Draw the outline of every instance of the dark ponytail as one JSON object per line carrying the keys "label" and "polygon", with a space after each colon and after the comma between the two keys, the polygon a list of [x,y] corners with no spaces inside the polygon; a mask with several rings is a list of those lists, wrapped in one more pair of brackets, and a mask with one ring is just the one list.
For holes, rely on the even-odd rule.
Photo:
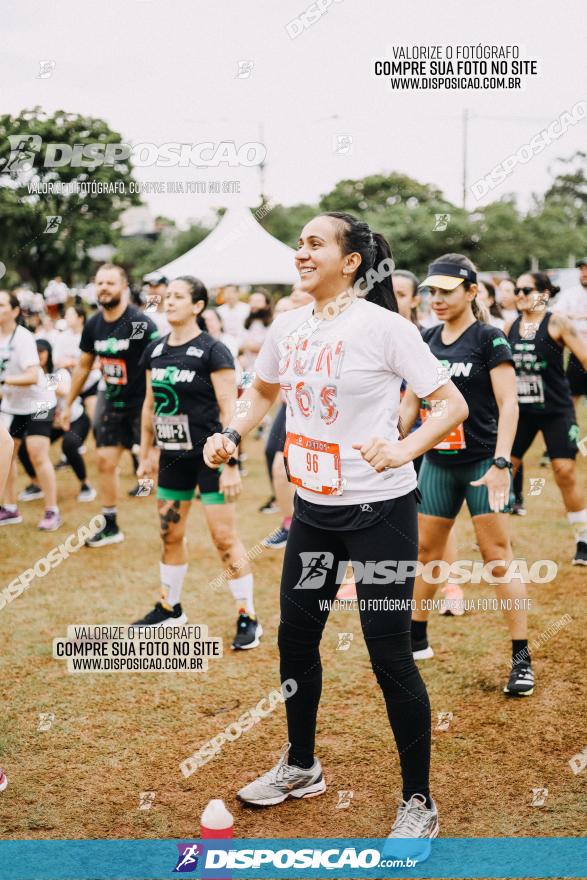
{"label": "dark ponytail", "polygon": [[[353,282],[355,287],[367,284],[369,289],[366,295],[366,300],[394,312],[398,312],[397,302],[394,293],[391,273],[393,269],[393,263],[390,246],[384,236],[379,233],[372,232],[368,224],[345,212],[327,212],[323,215],[339,221],[337,239],[344,255],[356,252],[361,255],[361,262]],[[382,277],[380,281],[373,277],[376,271]],[[383,268],[379,268],[383,261],[386,261]]]}
{"label": "dark ponytail", "polygon": [[553,284],[550,278],[546,273],[538,272],[529,272],[534,281],[538,292],[548,292],[550,296],[555,297],[560,291],[560,287]]}
{"label": "dark ponytail", "polygon": [[204,312],[209,302],[208,292],[203,282],[191,275],[178,276],[175,280],[184,282],[189,286],[192,302],[194,304],[200,301],[204,301],[204,307],[195,319],[198,326],[202,331],[206,331],[206,323],[202,316],[203,310]]}
{"label": "dark ponytail", "polygon": [[46,365],[45,369],[45,373],[52,374],[54,371],[53,354],[53,350],[52,346],[49,341],[44,338],[39,338],[35,340],[37,349],[38,352],[43,351],[47,352],[48,356]]}

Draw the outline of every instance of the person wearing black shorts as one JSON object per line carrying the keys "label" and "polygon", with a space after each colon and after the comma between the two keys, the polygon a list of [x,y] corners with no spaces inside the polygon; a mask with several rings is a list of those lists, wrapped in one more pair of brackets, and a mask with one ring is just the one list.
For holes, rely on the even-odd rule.
{"label": "person wearing black shorts", "polygon": [[145,375],[139,364],[146,347],[159,335],[156,326],[148,316],[128,303],[128,280],[123,268],[105,263],[97,272],[95,280],[98,302],[103,309],[85,323],[80,342],[81,355],[79,364],[74,370],[70,393],[62,414],[62,427],[68,431],[71,421],[71,406],[82,390],[97,356],[106,386],[104,406],[99,408],[94,426],[100,481],[100,497],[106,522],[104,528],[85,543],[90,547],[101,547],[120,542],[125,539],[116,521],[116,504],[119,490],[118,465],[123,451],[139,443],[141,409],[145,394]]}
{"label": "person wearing black shorts", "polygon": [[8,476],[0,510],[0,526],[20,524],[22,520],[16,502],[17,457],[21,443],[27,438],[28,450],[37,474],[45,501],[45,513],[38,527],[44,531],[54,531],[62,524],[57,502],[56,476],[50,457],[50,435],[56,404],[56,396],[41,368],[34,335],[18,322],[20,311],[19,301],[15,295],[6,291],[0,291],[0,387],[2,419],[14,442],[12,464]]}
{"label": "person wearing black shorts", "polygon": [[[443,560],[446,541],[464,501],[470,511],[484,565],[490,565],[498,599],[505,601],[504,614],[512,642],[512,667],[504,692],[509,695],[532,695],[534,684],[527,638],[527,588],[521,578],[507,571],[513,557],[505,512],[511,500],[511,449],[515,434],[518,410],[512,352],[503,331],[480,320],[483,315],[476,301],[477,270],[468,258],[458,254],[445,254],[433,262],[423,284],[429,288],[431,307],[442,323],[425,331],[424,339],[463,395],[469,407],[469,416],[426,454],[419,476],[419,488],[423,498],[420,510],[420,561],[424,566],[436,560]],[[420,575],[416,578],[415,597],[418,606],[412,617],[412,642],[415,659],[427,659],[433,656],[427,633],[429,605],[439,586]],[[421,407],[421,397],[408,387],[402,406],[402,423],[408,428]],[[424,401],[423,413],[427,421],[439,415]]]}
{"label": "person wearing black shorts", "polygon": [[568,521],[575,533],[576,547],[572,565],[587,565],[587,514],[584,492],[578,482],[575,461],[580,433],[575,414],[568,377],[564,372],[563,357],[565,345],[580,364],[587,369],[587,345],[579,336],[570,320],[562,314],[549,312],[546,307],[549,297],[558,291],[545,273],[526,273],[518,278],[516,289],[517,303],[520,316],[506,328],[515,359],[520,416],[512,453],[514,468],[518,466],[539,432],[543,435],[555,479],[566,507]]}
{"label": "person wearing black shorts", "polygon": [[146,375],[146,394],[142,415],[141,445],[139,477],[153,478],[158,471],[157,495],[162,544],[160,575],[162,598],[148,614],[136,622],[134,626],[183,625],[187,620],[180,602],[183,583],[187,572],[187,544],[185,535],[188,516],[197,486],[210,534],[220,557],[238,613],[233,649],[250,649],[258,646],[262,628],[257,619],[253,598],[253,577],[245,549],[237,532],[234,505],[226,502],[234,501],[240,492],[241,482],[237,459],[232,457],[220,475],[203,461],[203,447],[206,437],[227,423],[236,402],[235,360],[225,345],[211,337],[201,326],[205,323],[199,316],[208,303],[206,287],[192,276],[182,276],[171,282],[165,296],[165,313],[172,329],[168,335],[148,345],[142,360]]}
{"label": "person wearing black shorts", "polygon": [[[204,459],[215,468],[228,460],[243,435],[260,423],[281,390],[287,402],[285,459],[290,482],[297,487],[293,518],[285,552],[281,584],[279,636],[281,682],[296,685],[286,702],[289,741],[277,765],[237,793],[242,802],[264,806],[323,793],[326,787],[320,762],[314,753],[316,725],[322,682],[319,642],[349,560],[353,561],[362,628],[375,676],[383,693],[400,760],[403,782],[403,798],[390,837],[432,838],[438,834],[438,812],[429,792],[430,708],[426,689],[412,656],[410,638],[411,599],[417,547],[417,481],[412,461],[466,417],[467,407],[452,382],[439,376],[440,366],[423,341],[417,328],[398,314],[389,271],[391,256],[386,240],[350,214],[330,212],[310,220],[301,232],[296,259],[302,287],[314,301],[275,319],[255,364],[256,378],[243,399],[248,406],[241,419],[235,415],[223,433],[214,433],[205,444]],[[432,419],[400,443],[398,429],[401,384],[404,376],[423,396],[449,403],[443,424]],[[377,567],[389,566],[388,574],[380,579],[373,574]]]}
{"label": "person wearing black shorts", "polygon": [[[91,502],[96,496],[96,492],[88,483],[85,463],[80,451],[90,430],[90,421],[79,398],[74,402],[71,413],[72,422],[68,431],[64,431],[61,425],[61,413],[64,401],[68,396],[71,385],[71,376],[67,369],[62,368],[55,371],[54,367],[52,346],[47,340],[42,338],[36,340],[41,367],[45,374],[51,377],[51,383],[54,387],[56,398],[56,408],[49,436],[51,444],[62,438],[62,451],[66,461],[71,467],[80,483],[80,491],[77,497],[77,502]],[[35,485],[36,474],[28,453],[26,441],[19,447],[19,459],[25,470],[33,482],[24,492],[19,495],[19,500],[32,500],[44,496],[39,486]]]}
{"label": "person wearing black shorts", "polygon": [[[553,306],[553,311],[568,318],[583,343],[587,345],[587,256],[576,261],[576,266],[579,271],[578,285],[564,290],[557,298]],[[581,361],[572,352],[567,365],[566,373],[569,383],[574,406],[578,406],[582,397],[587,397],[587,371]]]}

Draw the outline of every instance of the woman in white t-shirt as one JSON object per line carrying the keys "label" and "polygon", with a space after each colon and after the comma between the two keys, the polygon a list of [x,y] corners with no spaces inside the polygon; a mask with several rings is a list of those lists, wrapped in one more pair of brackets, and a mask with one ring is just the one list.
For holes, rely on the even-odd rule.
{"label": "woman in white t-shirt", "polygon": [[248,372],[253,370],[255,360],[262,346],[273,318],[271,300],[266,290],[260,290],[251,294],[249,301],[250,312],[245,321],[243,332],[240,339],[241,361],[244,370]]}
{"label": "woman in white t-shirt", "polygon": [[[316,719],[321,690],[320,638],[349,560],[353,563],[362,628],[376,677],[383,692],[400,759],[403,781],[403,800],[390,836],[430,838],[438,833],[437,809],[429,794],[430,710],[426,689],[412,657],[410,635],[413,582],[417,558],[417,482],[412,460],[432,447],[467,416],[467,405],[420,336],[419,329],[398,314],[390,274],[393,267],[388,242],[351,215],[334,212],[315,217],[301,231],[296,260],[303,290],[312,295],[312,303],[275,319],[255,364],[256,378],[225,432],[209,437],[203,455],[214,468],[234,454],[236,443],[262,420],[281,389],[287,401],[285,458],[290,481],[297,486],[295,510],[286,547],[281,586],[281,619],[278,638],[289,741],[276,767],[238,792],[241,801],[262,806],[320,794],[326,789],[321,766],[314,754]],[[429,398],[439,402],[437,416],[403,439],[398,424],[401,385],[404,378]]]}
{"label": "woman in white t-shirt", "polygon": [[[56,407],[50,437],[51,445],[62,437],[62,450],[64,459],[71,467],[80,484],[80,490],[77,498],[77,502],[88,502],[95,499],[96,491],[88,484],[86,466],[80,451],[90,430],[90,421],[79,396],[71,405],[71,420],[69,429],[65,431],[62,426],[61,415],[71,389],[71,375],[66,368],[54,369],[53,353],[50,343],[46,340],[37,340],[36,344],[39,355],[41,367],[46,376],[51,376],[50,383],[56,394]],[[42,489],[35,484],[36,474],[28,453],[27,440],[19,448],[19,460],[33,482],[18,496],[19,500],[28,501],[43,497]]]}
{"label": "woman in white t-shirt", "polygon": [[[85,309],[81,306],[70,306],[66,309],[65,316],[66,328],[59,334],[53,347],[53,360],[56,368],[64,368],[71,371],[78,365],[81,353],[80,346],[81,337],[87,318]],[[93,419],[96,406],[98,387],[101,377],[101,370],[97,368],[91,370],[81,392],[81,400],[91,423]]]}
{"label": "woman in white t-shirt", "polygon": [[41,369],[35,339],[32,333],[17,323],[20,307],[16,295],[0,290],[0,391],[2,398],[0,410],[2,418],[14,441],[13,459],[4,494],[4,502],[0,510],[0,526],[22,523],[16,503],[16,458],[20,444],[26,436],[29,454],[45,499],[45,513],[39,525],[40,530],[51,531],[57,529],[61,523],[57,502],[56,477],[49,455],[51,430],[56,404],[56,395],[51,383]]}

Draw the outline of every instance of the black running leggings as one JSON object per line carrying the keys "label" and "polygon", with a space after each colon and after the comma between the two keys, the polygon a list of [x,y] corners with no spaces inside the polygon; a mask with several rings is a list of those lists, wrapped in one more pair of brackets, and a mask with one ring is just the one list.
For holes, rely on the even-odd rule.
{"label": "black running leggings", "polygon": [[[322,686],[322,671],[319,646],[329,611],[320,607],[320,601],[335,599],[339,586],[335,581],[339,561],[417,560],[418,547],[416,500],[413,492],[396,500],[392,516],[371,527],[352,531],[335,531],[316,528],[293,518],[286,548],[281,586],[281,620],[279,630],[280,668],[281,680],[294,679],[299,689],[285,702],[290,744],[289,763],[308,768],[314,759],[316,721]],[[429,775],[431,728],[430,705],[427,692],[412,655],[410,630],[411,610],[373,610],[368,601],[384,599],[411,600],[413,592],[413,578],[407,578],[404,584],[394,583],[383,585],[357,583],[360,619],[373,670],[383,694],[400,759],[404,800],[416,793],[429,797]],[[332,552],[334,560],[328,571],[324,585],[317,589],[295,589],[302,574],[301,554],[318,554]],[[366,682],[362,696],[367,718],[374,710],[371,689]]]}
{"label": "black running leggings", "polygon": [[[89,433],[90,421],[85,411],[78,419],[71,424],[69,431],[65,432],[61,429],[51,428],[51,444],[63,436],[62,451],[80,482],[85,484],[86,476],[86,468],[84,460],[79,451]],[[36,475],[27,450],[26,441],[20,444],[18,456],[25,470],[31,479],[36,479]]]}
{"label": "black running leggings", "polygon": [[273,485],[272,469],[275,456],[278,452],[283,452],[285,444],[286,432],[286,405],[282,404],[275,417],[270,429],[265,448],[265,454],[270,483]]}

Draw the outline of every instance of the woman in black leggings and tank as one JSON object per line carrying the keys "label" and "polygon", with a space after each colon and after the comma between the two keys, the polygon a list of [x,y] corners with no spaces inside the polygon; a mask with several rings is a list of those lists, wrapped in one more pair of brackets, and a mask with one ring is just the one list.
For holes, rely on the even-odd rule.
{"label": "woman in black leggings and tank", "polygon": [[[319,759],[314,754],[315,726],[322,685],[319,645],[328,614],[327,602],[334,600],[349,559],[364,566],[363,578],[355,571],[361,623],[375,676],[382,690],[400,758],[403,781],[403,799],[390,837],[430,838],[438,834],[438,814],[427,787],[430,756],[430,708],[426,689],[412,658],[410,636],[411,600],[417,551],[416,476],[412,462],[460,422],[468,413],[463,397],[446,377],[415,326],[399,315],[387,266],[391,263],[388,242],[351,215],[335,212],[317,216],[302,229],[296,259],[303,289],[312,295],[314,301],[275,320],[257,359],[255,382],[243,398],[251,403],[246,418],[233,418],[223,433],[209,437],[203,455],[214,468],[228,460],[240,438],[260,422],[282,388],[287,402],[285,454],[289,479],[297,487],[294,515],[286,548],[282,578],[279,638],[281,681],[293,679],[298,687],[286,702],[290,751],[270,771],[238,792],[240,801],[269,806],[287,799],[320,795],[326,788]],[[403,440],[397,428],[402,378],[436,400],[444,400],[442,418],[430,420]]]}
{"label": "woman in black leggings and tank", "polygon": [[578,480],[575,463],[580,435],[568,380],[564,370],[563,357],[565,345],[580,363],[587,369],[587,348],[566,316],[548,311],[546,305],[550,296],[558,292],[545,273],[526,273],[518,278],[515,290],[519,317],[505,328],[513,353],[516,371],[520,417],[512,450],[513,467],[517,468],[539,432],[543,435],[555,479],[561,493],[567,513],[567,519],[575,534],[576,547],[572,565],[587,565],[587,512],[584,492]]}

